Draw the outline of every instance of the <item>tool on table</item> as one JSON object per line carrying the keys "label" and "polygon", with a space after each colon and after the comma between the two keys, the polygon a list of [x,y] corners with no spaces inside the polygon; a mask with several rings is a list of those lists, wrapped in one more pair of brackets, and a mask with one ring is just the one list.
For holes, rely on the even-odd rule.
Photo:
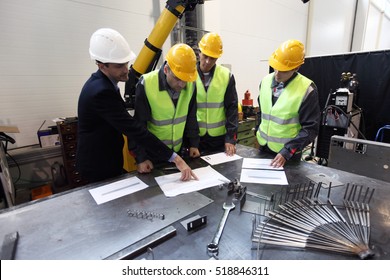
{"label": "tool on table", "polygon": [[135,217],[139,219],[144,219],[148,220],[153,221],[154,218],[159,218],[157,219],[163,220],[165,219],[165,215],[162,213],[158,213],[151,211],[140,210],[128,209],[127,212],[130,217]]}
{"label": "tool on table", "polygon": [[214,257],[218,256],[219,250],[219,241],[221,237],[222,233],[230,211],[235,209],[235,207],[234,203],[224,203],[223,205],[224,213],[221,219],[216,232],[212,241],[212,242],[207,245],[208,255]]}
{"label": "tool on table", "polygon": [[241,185],[239,181],[236,178],[232,183],[234,187],[233,190],[233,196],[234,194],[233,203],[234,203],[239,205],[240,213],[246,201],[247,188]]}
{"label": "tool on table", "polygon": [[227,195],[229,196],[233,195],[233,199],[232,200],[236,205],[240,204],[240,213],[242,209],[242,208],[246,201],[247,188],[241,185],[238,179],[234,179],[233,181],[225,183],[219,186],[220,189],[224,188],[223,187],[227,188],[228,192]]}
{"label": "tool on table", "polygon": [[193,231],[197,230],[201,228],[207,224],[207,216],[201,216],[197,215],[193,217],[192,217],[181,222],[184,227],[187,231]]}
{"label": "tool on table", "polygon": [[294,195],[295,199],[291,201],[287,200],[276,209],[269,212],[270,219],[262,222],[262,225],[255,230],[252,241],[264,244],[269,244],[287,247],[305,248],[357,255],[362,259],[372,257],[374,253],[369,246],[370,230],[370,224],[369,203],[375,191],[368,188],[364,191],[362,186],[353,185],[349,193],[349,185],[347,185],[344,197],[343,206],[333,204],[330,198],[331,190],[331,185],[329,185],[327,203],[319,201],[319,189],[322,183],[318,183],[317,189],[304,190],[304,197]]}
{"label": "tool on table", "polygon": [[1,260],[13,260],[15,256],[16,248],[19,237],[19,233],[17,231],[12,233],[7,234],[4,238],[3,243],[1,250]]}

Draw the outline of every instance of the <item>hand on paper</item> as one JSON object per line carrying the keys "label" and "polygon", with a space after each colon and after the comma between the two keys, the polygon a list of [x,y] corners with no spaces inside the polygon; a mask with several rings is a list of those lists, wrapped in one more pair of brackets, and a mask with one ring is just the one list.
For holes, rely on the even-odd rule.
{"label": "hand on paper", "polygon": [[188,181],[192,179],[198,180],[198,178],[192,170],[182,158],[178,155],[179,156],[176,156],[173,162],[174,162],[176,166],[181,172],[181,178],[179,178],[183,181]]}
{"label": "hand on paper", "polygon": [[225,143],[225,153],[229,156],[233,156],[236,152],[236,148],[234,144],[229,143]]}
{"label": "hand on paper", "polygon": [[279,152],[271,162],[271,166],[275,167],[276,168],[283,167],[286,161],[286,160]]}

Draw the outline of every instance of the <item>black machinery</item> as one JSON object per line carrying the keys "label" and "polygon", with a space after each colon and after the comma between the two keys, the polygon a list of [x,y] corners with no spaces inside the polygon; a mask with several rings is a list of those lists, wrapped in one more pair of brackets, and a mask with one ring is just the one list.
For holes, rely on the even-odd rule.
{"label": "black machinery", "polygon": [[340,86],[336,91],[332,92],[328,95],[327,101],[321,115],[321,120],[318,138],[317,139],[315,156],[321,159],[317,163],[326,165],[329,153],[331,137],[334,135],[345,136],[355,138],[361,137],[365,138],[359,129],[362,111],[356,104],[358,97],[359,83],[356,74],[347,73],[343,72],[341,75]]}

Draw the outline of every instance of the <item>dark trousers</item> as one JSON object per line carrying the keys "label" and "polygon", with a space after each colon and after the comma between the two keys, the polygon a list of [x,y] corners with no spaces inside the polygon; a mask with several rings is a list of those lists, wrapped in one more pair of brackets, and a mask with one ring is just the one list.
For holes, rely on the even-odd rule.
{"label": "dark trousers", "polygon": [[204,136],[200,137],[199,150],[201,154],[205,154],[219,152],[224,152],[225,150],[225,135],[214,137],[211,136],[206,133]]}

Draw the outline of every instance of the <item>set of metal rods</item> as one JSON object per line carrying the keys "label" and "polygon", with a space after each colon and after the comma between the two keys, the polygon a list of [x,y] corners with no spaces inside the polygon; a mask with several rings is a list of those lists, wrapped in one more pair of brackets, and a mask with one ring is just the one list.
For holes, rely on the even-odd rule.
{"label": "set of metal rods", "polygon": [[268,216],[268,211],[271,211],[278,207],[278,206],[287,202],[299,199],[306,197],[310,197],[314,195],[318,195],[321,185],[320,183],[315,190],[315,184],[312,182],[308,182],[310,183],[305,185],[301,184],[295,186],[281,191],[276,193],[272,193],[269,197],[261,195],[248,191],[247,190],[247,194],[259,199],[259,204],[258,211],[259,215],[264,216]]}
{"label": "set of metal rods", "polygon": [[[369,202],[372,197],[374,191],[367,188],[364,195],[362,195],[363,187],[353,185],[349,191],[349,184],[344,196],[344,206],[335,206],[330,199],[330,192],[331,186],[329,186],[327,203],[320,202],[318,198],[319,190],[321,184],[320,182],[316,189],[312,188],[310,192],[306,192],[307,196],[303,196],[292,201],[287,201],[283,204],[279,205],[279,210],[268,211],[269,219],[260,223],[253,232],[253,241],[264,244],[268,244],[300,248],[308,248],[348,254],[355,254],[364,259],[374,255],[369,246],[370,229],[369,214]],[[341,212],[346,213],[347,218],[344,217]]]}

